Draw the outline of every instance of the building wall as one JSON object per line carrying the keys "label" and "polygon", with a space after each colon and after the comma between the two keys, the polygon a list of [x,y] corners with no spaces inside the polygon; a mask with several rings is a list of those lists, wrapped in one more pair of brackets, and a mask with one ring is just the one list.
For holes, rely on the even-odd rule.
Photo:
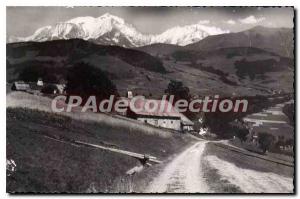
{"label": "building wall", "polygon": [[163,118],[165,119],[154,118],[150,118],[138,117],[137,120],[159,127],[168,128],[168,129],[172,129],[180,131],[181,129],[181,120],[179,119],[169,119]]}
{"label": "building wall", "polygon": [[182,127],[184,131],[193,131],[193,129],[194,131],[193,126],[184,126]]}

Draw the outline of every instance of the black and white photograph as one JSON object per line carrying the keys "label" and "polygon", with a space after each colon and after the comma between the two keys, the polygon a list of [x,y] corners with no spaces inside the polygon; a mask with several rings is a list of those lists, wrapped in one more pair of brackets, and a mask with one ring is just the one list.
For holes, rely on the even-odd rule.
{"label": "black and white photograph", "polygon": [[98,6],[6,6],[6,180],[6,191],[9,195],[22,194],[171,194],[295,194],[295,144],[296,124],[295,117],[296,105],[295,30],[296,12],[294,7],[228,6],[221,7],[177,6]]}

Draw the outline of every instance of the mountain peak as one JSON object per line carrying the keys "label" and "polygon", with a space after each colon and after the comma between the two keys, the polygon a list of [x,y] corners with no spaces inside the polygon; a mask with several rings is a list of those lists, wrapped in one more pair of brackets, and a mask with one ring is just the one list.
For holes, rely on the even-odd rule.
{"label": "mountain peak", "polygon": [[58,22],[61,23],[68,23],[79,24],[96,23],[100,23],[105,21],[106,22],[116,22],[122,24],[123,24],[125,23],[124,19],[121,18],[114,15],[111,15],[110,13],[106,13],[96,18],[94,17],[89,16],[81,17],[77,17],[69,20],[65,22]]}
{"label": "mountain peak", "polygon": [[106,13],[96,18],[89,16],[77,17],[64,22],[60,22],[52,26],[48,26],[40,28],[32,35],[28,37],[22,38],[11,37],[8,42],[31,41],[38,41],[38,42],[50,40],[79,38],[80,39],[89,40],[99,44],[113,45],[117,45],[125,47],[134,47],[143,46],[155,43],[162,43],[180,45],[182,46],[199,41],[210,35],[221,34],[229,31],[224,31],[219,28],[200,23],[190,25],[173,27],[160,34],[150,35],[143,34],[136,30],[133,25],[126,23],[124,19],[109,13]]}
{"label": "mountain peak", "polygon": [[100,19],[112,19],[120,22],[124,22],[124,19],[121,18],[117,16],[113,15],[109,13],[106,13],[97,18]]}
{"label": "mountain peak", "polygon": [[87,16],[83,17],[77,17],[69,20],[65,22],[58,22],[61,23],[72,23],[76,24],[90,22],[95,20],[95,18],[90,16]]}

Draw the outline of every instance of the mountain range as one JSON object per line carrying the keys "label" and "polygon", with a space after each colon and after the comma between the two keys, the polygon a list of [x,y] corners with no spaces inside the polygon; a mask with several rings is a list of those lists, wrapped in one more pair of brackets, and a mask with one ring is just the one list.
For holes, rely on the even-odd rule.
{"label": "mountain range", "polygon": [[7,81],[12,82],[20,79],[30,81],[41,77],[46,80],[55,82],[65,78],[67,68],[77,63],[84,62],[103,70],[116,85],[119,92],[123,95],[130,89],[136,94],[140,94],[158,97],[163,94],[170,80],[179,80],[189,87],[192,93],[200,95],[208,95],[217,94],[225,96],[233,96],[237,94],[243,96],[272,94],[273,90],[281,90],[285,92],[293,92],[294,74],[294,38],[293,29],[285,28],[272,28],[257,26],[244,31],[231,33],[201,24],[172,28],[159,35],[144,35],[120,18],[109,14],[105,14],[98,18],[88,17],[80,17],[51,26],[40,28],[32,36],[25,38],[15,38],[14,43],[8,43],[6,48],[7,60]]}
{"label": "mountain range", "polygon": [[177,26],[169,29],[160,34],[144,34],[138,31],[133,25],[129,24],[122,18],[107,13],[97,18],[91,17],[79,17],[63,22],[59,22],[52,26],[47,26],[37,29],[33,35],[26,37],[16,37],[12,36],[8,38],[8,43],[32,41],[40,42],[54,40],[76,39],[81,39],[94,42],[94,43],[104,45],[116,45],[124,47],[136,47],[159,43],[173,44],[183,46],[197,42],[208,36],[221,34],[225,33],[229,33],[229,31],[220,29],[220,28],[201,23],[183,26]]}

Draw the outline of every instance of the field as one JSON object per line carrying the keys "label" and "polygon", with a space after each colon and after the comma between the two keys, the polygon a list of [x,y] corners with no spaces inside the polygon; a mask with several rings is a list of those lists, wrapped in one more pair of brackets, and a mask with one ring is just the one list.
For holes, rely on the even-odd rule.
{"label": "field", "polygon": [[[87,113],[83,117],[78,114],[62,115],[51,113],[47,108],[48,99],[44,97],[30,95],[25,93],[10,93],[7,99],[7,160],[13,160],[16,165],[16,171],[7,173],[7,191],[20,193],[24,191],[29,192],[49,193],[54,192],[118,192],[123,190],[123,187],[128,185],[126,174],[128,170],[141,164],[138,160],[134,158],[93,148],[75,145],[71,143],[63,143],[49,138],[68,141],[81,141],[154,156],[162,160],[166,159],[170,156],[180,151],[195,140],[190,136],[177,134],[151,127],[102,114]],[[22,102],[28,107],[20,107],[17,99],[23,97]],[[32,100],[32,98],[40,99],[40,102]],[[26,104],[26,100],[32,102]]]}
{"label": "field", "polygon": [[[128,118],[115,115],[107,114],[99,114],[91,112],[81,112],[81,108],[73,109],[72,108],[72,112],[62,112],[58,114],[64,115],[76,120],[85,121],[89,121],[100,122],[106,124],[110,126],[118,127],[124,129],[124,128],[129,131],[132,129],[145,133],[150,134],[154,134],[161,137],[170,137],[172,134],[172,132],[167,130],[162,130],[153,126],[149,125],[145,125],[139,121]],[[43,96],[33,95],[23,92],[10,92],[6,98],[6,103],[7,107],[15,108],[18,107],[31,109],[43,111],[47,112],[52,113],[51,107],[52,99],[48,96]]]}
{"label": "field", "polygon": [[[289,119],[282,111],[282,107],[288,102],[282,103],[284,102],[281,103],[276,105],[268,108],[268,109],[262,111],[262,112],[250,115],[249,114],[246,118],[252,120],[254,124],[257,123],[260,125],[253,126],[253,131],[258,132],[266,132],[275,136],[276,137],[280,136],[284,136],[286,140],[287,139],[294,139],[294,127],[291,125],[292,121],[289,121]],[[275,123],[277,122],[282,122],[280,123]]]}

